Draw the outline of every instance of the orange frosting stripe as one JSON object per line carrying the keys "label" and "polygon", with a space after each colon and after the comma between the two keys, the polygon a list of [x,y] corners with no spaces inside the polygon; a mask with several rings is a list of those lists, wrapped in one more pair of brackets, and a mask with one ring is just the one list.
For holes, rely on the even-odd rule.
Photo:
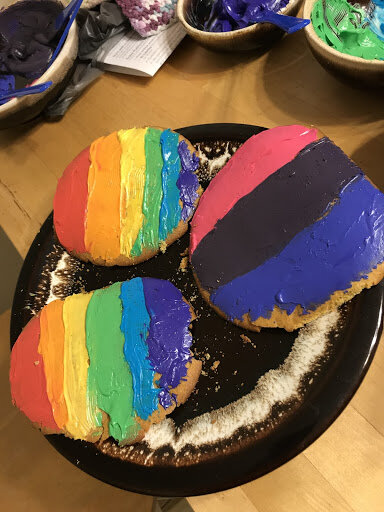
{"label": "orange frosting stripe", "polygon": [[54,418],[56,423],[60,429],[63,429],[68,419],[67,407],[65,400],[63,387],[64,383],[64,363],[63,365],[65,333],[63,319],[63,301],[59,300],[55,300],[44,307],[41,312],[40,317],[40,339],[38,351],[42,355],[46,377],[47,392],[48,398],[51,404]]}
{"label": "orange frosting stripe", "polygon": [[85,248],[96,259],[108,260],[120,257],[120,161],[122,152],[117,133],[114,132],[108,136],[100,138],[93,142],[90,148],[90,157],[91,163],[88,176],[88,201],[85,234]]}

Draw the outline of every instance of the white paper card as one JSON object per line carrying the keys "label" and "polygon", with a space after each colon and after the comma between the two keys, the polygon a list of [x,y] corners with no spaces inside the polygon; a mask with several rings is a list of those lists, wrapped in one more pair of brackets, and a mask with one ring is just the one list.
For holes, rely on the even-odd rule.
{"label": "white paper card", "polygon": [[184,28],[180,22],[176,22],[167,29],[160,32],[156,35],[150,37],[144,38],[132,30],[124,34],[120,34],[107,41],[99,48],[94,56],[94,61],[97,66],[110,71],[141,76],[153,76],[172,53],[176,47],[184,37],[186,33]]}

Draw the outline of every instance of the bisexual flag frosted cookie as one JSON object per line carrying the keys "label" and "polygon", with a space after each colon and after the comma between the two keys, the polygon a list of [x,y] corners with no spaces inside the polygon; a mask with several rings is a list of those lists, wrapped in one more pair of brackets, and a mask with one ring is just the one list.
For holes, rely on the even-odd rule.
{"label": "bisexual flag frosted cookie", "polygon": [[45,433],[62,433],[70,437],[94,442],[111,436],[121,444],[127,444],[140,440],[151,424],[159,422],[177,406],[185,402],[194,388],[201,370],[201,362],[193,358],[191,350],[192,338],[189,328],[194,316],[193,310],[176,287],[167,281],[149,278],[136,278],[129,281],[116,283],[106,288],[70,296],[63,300],[56,300],[46,305],[38,315],[30,320],[16,341],[11,354],[10,382],[13,402],[31,421]]}
{"label": "bisexual flag frosted cookie", "polygon": [[202,191],[195,173],[200,162],[192,145],[179,134],[169,130],[148,127],[117,131],[94,141],[91,146],[78,155],[66,169],[58,184],[54,201],[54,225],[59,241],[70,253],[83,260],[102,265],[131,265],[148,259],[184,234]]}
{"label": "bisexual flag frosted cookie", "polygon": [[203,295],[216,311],[237,324],[256,331],[261,327],[280,327],[293,330],[347,301],[364,289],[376,284],[384,277],[384,195],[368,180],[359,167],[348,158],[336,145],[313,129],[302,126],[286,126],[267,130],[249,139],[214,178],[202,196],[191,225],[190,257],[195,276]]}

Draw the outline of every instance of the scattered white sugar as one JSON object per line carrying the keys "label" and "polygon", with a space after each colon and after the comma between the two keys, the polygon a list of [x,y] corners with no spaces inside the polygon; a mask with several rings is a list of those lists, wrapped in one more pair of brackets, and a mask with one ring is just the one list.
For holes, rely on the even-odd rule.
{"label": "scattered white sugar", "polygon": [[[217,173],[225,164],[231,157],[232,155],[229,150],[229,142],[227,142],[225,147],[225,151],[218,156],[212,158],[208,158],[206,154],[199,147],[198,155],[200,159],[200,162],[202,166],[206,165],[208,169],[208,174],[210,178],[213,178]],[[211,148],[204,148],[205,150],[209,150]]]}
{"label": "scattered white sugar", "polygon": [[176,435],[175,426],[173,420],[169,418],[158,424],[151,426],[144,439],[153,451],[165,445],[170,445],[177,453],[189,444],[196,446],[215,443],[221,440],[228,439],[241,427],[255,426],[267,420],[272,411],[274,405],[286,403],[293,399],[298,398],[303,379],[313,368],[326,351],[330,332],[336,325],[340,315],[338,311],[334,311],[323,316],[301,329],[288,356],[280,367],[269,371],[259,379],[254,389],[248,394],[223,408],[199,416],[190,421],[183,427],[182,432]]}
{"label": "scattered white sugar", "polygon": [[63,280],[60,275],[61,271],[65,270],[67,268],[68,260],[70,257],[67,252],[63,252],[63,253],[54,271],[50,272],[50,289],[48,298],[45,304],[47,304],[61,297],[59,297],[54,294],[54,290],[56,286],[62,284]]}

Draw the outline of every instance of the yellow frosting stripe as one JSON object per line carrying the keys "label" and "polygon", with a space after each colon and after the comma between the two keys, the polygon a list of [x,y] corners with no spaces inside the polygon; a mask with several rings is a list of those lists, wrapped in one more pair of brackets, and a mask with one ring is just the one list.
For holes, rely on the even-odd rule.
{"label": "yellow frosting stripe", "polygon": [[128,257],[131,256],[131,252],[144,220],[144,215],[142,210],[144,190],[146,174],[145,139],[146,129],[142,128],[133,128],[128,130],[120,130],[118,133],[122,151],[121,158],[121,184],[120,207],[120,253]]}
{"label": "yellow frosting stripe", "polygon": [[83,439],[89,437],[97,428],[95,424],[92,420],[93,416],[89,410],[89,405],[87,397],[87,383],[89,363],[89,358],[86,346],[86,332],[85,327],[87,307],[92,296],[92,293],[73,295],[65,299],[63,307],[63,318],[65,329],[64,360],[64,384],[63,388],[68,412],[68,419],[66,425],[66,429],[74,439]]}
{"label": "yellow frosting stripe", "polygon": [[64,428],[68,418],[66,402],[63,391],[64,377],[63,373],[64,342],[65,336],[63,318],[63,301],[59,300],[55,300],[44,307],[40,314],[40,338],[38,350],[43,359],[46,377],[47,395],[52,407],[53,415],[56,423],[60,430]]}
{"label": "yellow frosting stripe", "polygon": [[85,233],[85,249],[92,254],[93,258],[103,260],[114,259],[120,257],[120,185],[121,181],[120,174],[121,146],[116,131],[109,135],[95,140],[90,147],[90,157],[91,163],[88,175],[88,197]]}

